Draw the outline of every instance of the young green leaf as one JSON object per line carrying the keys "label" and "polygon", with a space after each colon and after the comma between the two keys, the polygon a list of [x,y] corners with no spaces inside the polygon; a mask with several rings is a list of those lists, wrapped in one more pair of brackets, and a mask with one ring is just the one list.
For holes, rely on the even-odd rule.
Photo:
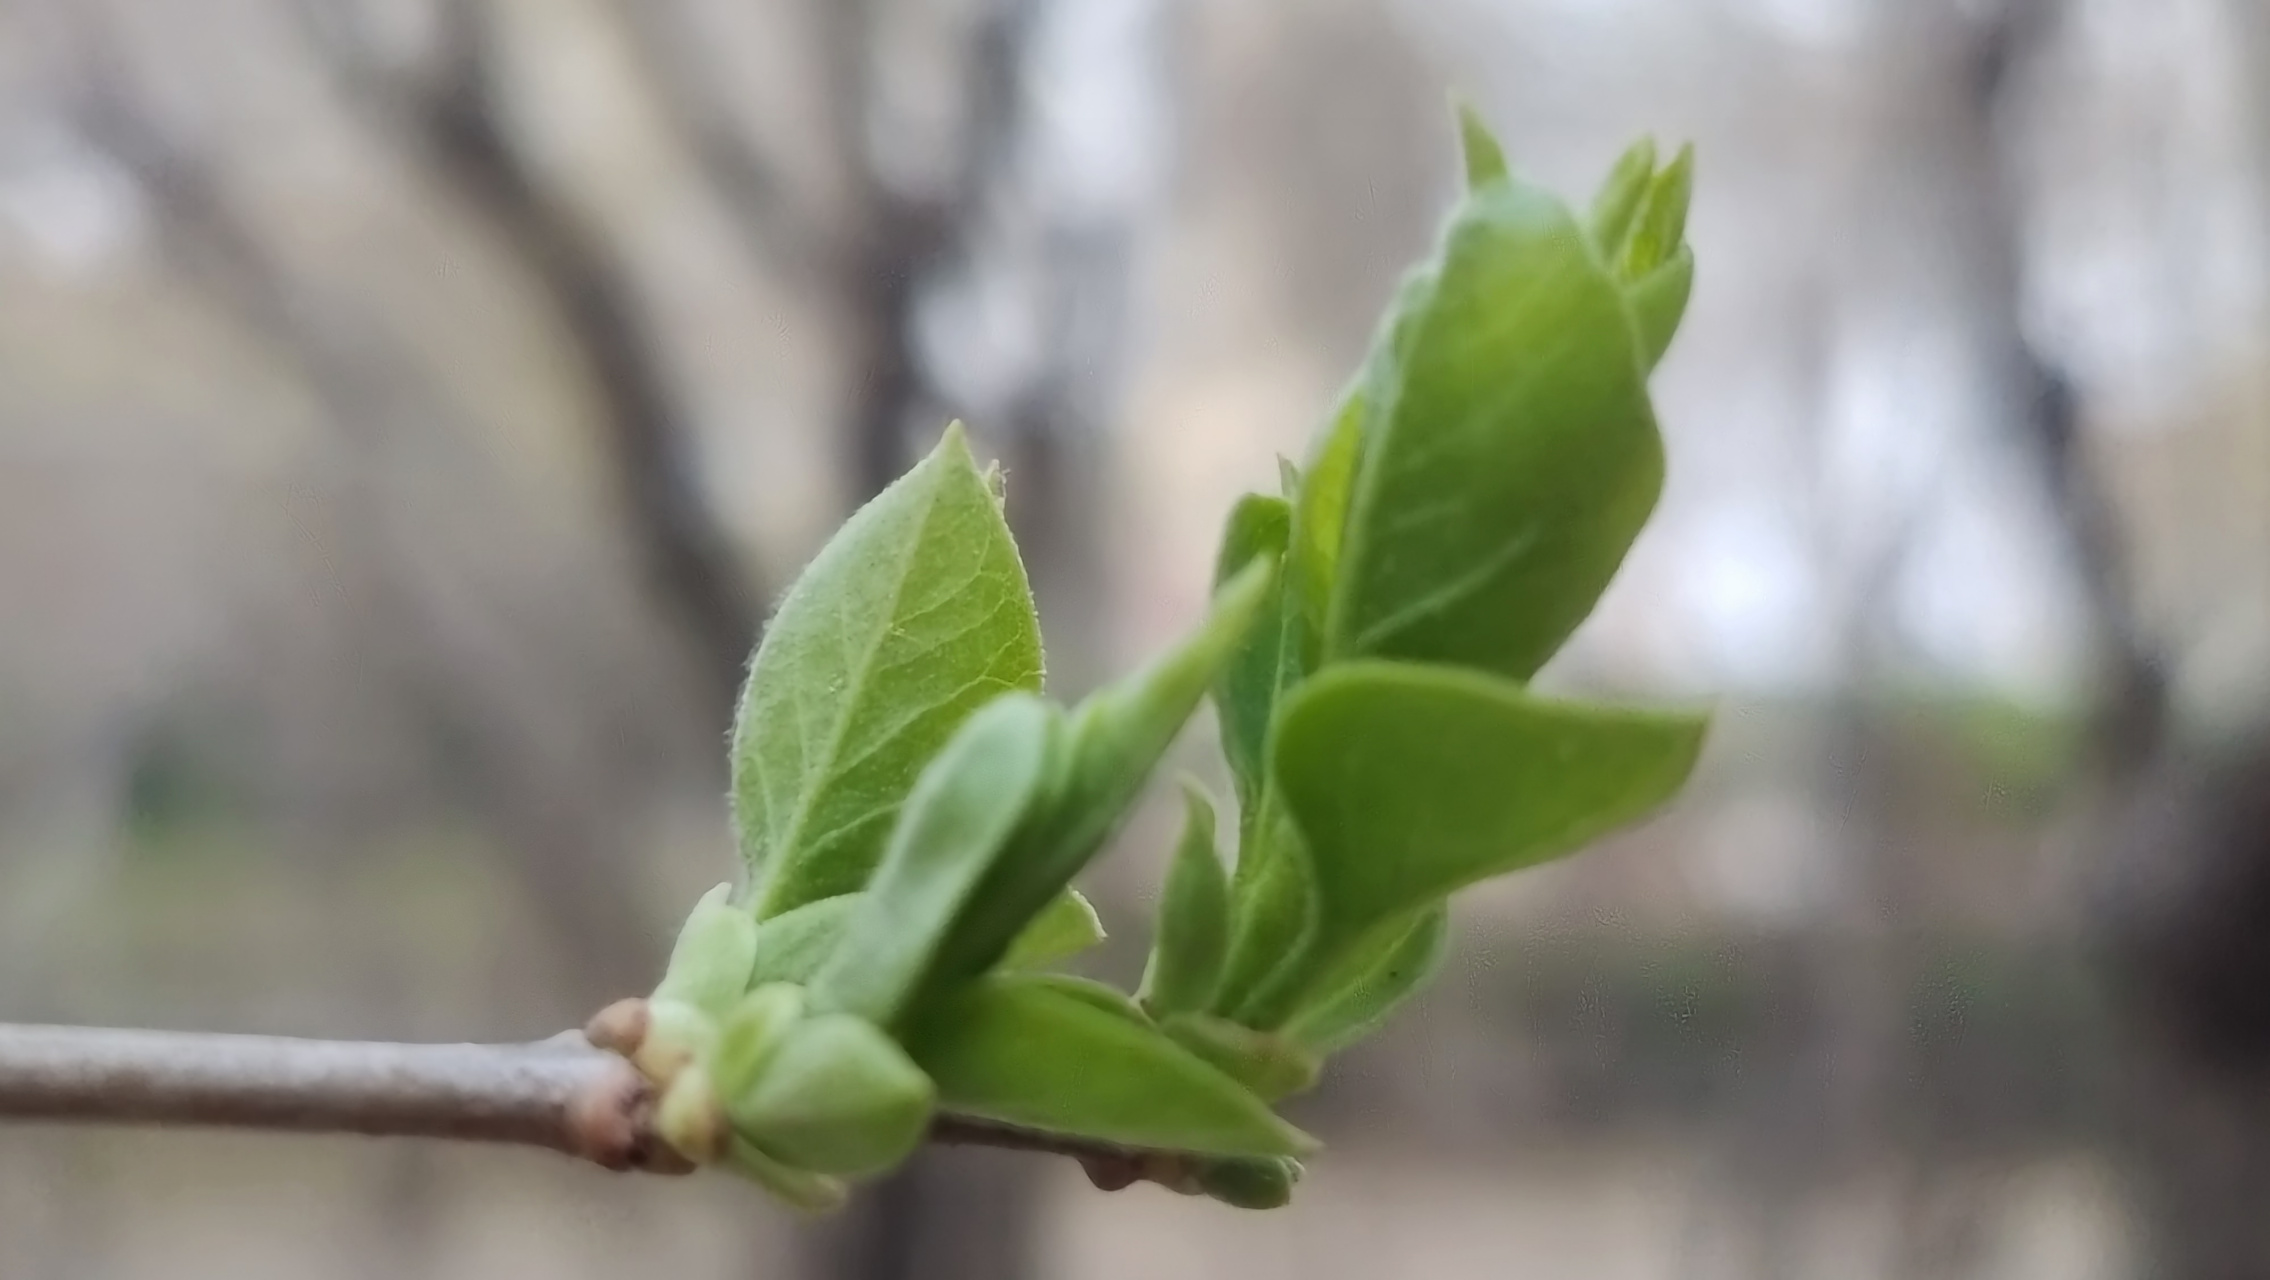
{"label": "young green leaf", "polygon": [[850,518],[792,586],[765,633],[740,704],[732,749],[734,813],[744,855],[757,877],[756,914],[763,920],[815,900],[859,890],[880,857],[895,815],[920,770],[968,715],[1003,690],[1038,690],[1041,672],[1040,639],[1027,581],[994,496],[977,468],[957,423],[931,455]]}
{"label": "young green leaf", "polygon": [[1683,146],[1672,162],[1651,177],[1618,274],[1623,279],[1640,279],[1665,263],[1682,242],[1691,196],[1694,157],[1692,145]]}
{"label": "young green leaf", "polygon": [[653,999],[682,1001],[714,1014],[721,1013],[747,990],[757,948],[758,927],[745,909],[730,903],[731,884],[721,884],[699,899],[681,930],[663,978],[653,993]]}
{"label": "young green leaf", "polygon": [[[1289,578],[1281,577],[1274,593],[1276,598],[1227,661],[1213,691],[1224,755],[1230,763],[1242,803],[1253,803],[1264,785],[1266,736],[1276,699],[1287,680],[1286,643]],[[1233,508],[1216,562],[1215,583],[1218,588],[1263,556],[1283,559],[1290,539],[1291,506],[1284,500],[1248,493]]]}
{"label": "young green leaf", "polygon": [[1284,1034],[1320,1057],[1332,1055],[1368,1037],[1382,1025],[1404,1001],[1424,987],[1441,965],[1448,943],[1448,912],[1440,904],[1421,913],[1415,922],[1402,930],[1377,933],[1379,942],[1358,950],[1343,968],[1353,975],[1340,982],[1328,977],[1318,985],[1325,994],[1309,1003],[1285,1025]]}
{"label": "young green leaf", "polygon": [[1391,375],[1369,390],[1375,399],[1339,558],[1324,647],[1327,660],[1373,656],[1470,666],[1525,680],[1555,651],[1593,606],[1652,507],[1662,482],[1663,457],[1624,300],[1564,205],[1532,183],[1513,178],[1467,197],[1444,235],[1434,287],[1407,320]]}
{"label": "young green leaf", "polygon": [[1138,994],[1143,1006],[1155,1015],[1207,1008],[1218,983],[1227,947],[1230,909],[1228,878],[1215,844],[1215,812],[1205,793],[1193,783],[1185,783],[1185,826],[1163,888],[1154,942]]}
{"label": "young green leaf", "polygon": [[837,948],[863,894],[847,893],[804,904],[757,924],[755,957],[748,980],[749,988],[771,983],[810,983]]}
{"label": "young green leaf", "polygon": [[929,977],[936,954],[970,904],[982,879],[995,867],[1036,796],[1060,716],[1035,694],[1003,694],[971,716],[920,776],[901,811],[886,854],[851,917],[841,942],[810,987],[816,1007],[855,1014],[883,1026],[893,1026]]}
{"label": "young green leaf", "polygon": [[955,930],[937,971],[939,988],[991,969],[1036,914],[1096,855],[1120,824],[1150,774],[1273,592],[1274,562],[1254,562],[1217,593],[1209,616],[1188,639],[1143,669],[1090,695],[1064,721],[1046,787]]}
{"label": "young green leaf", "polygon": [[1593,201],[1585,228],[1605,263],[1621,262],[1655,171],[1656,147],[1652,138],[1643,138],[1630,146],[1618,159]]}
{"label": "young green leaf", "polygon": [[1476,190],[1509,176],[1509,168],[1501,144],[1471,105],[1461,99],[1455,105],[1467,186],[1469,190]]}
{"label": "young green leaf", "polygon": [[1307,999],[1312,987],[1373,931],[1478,881],[1571,851],[1656,807],[1678,790],[1699,753],[1706,722],[1700,717],[1593,707],[1536,697],[1510,681],[1453,669],[1365,661],[1341,665],[1314,676],[1287,702],[1274,741],[1275,775],[1311,856],[1321,914],[1298,962],[1275,975],[1238,1020],[1263,1028],[1278,1026]]}
{"label": "young green leaf", "polygon": [[1233,890],[1232,935],[1222,975],[1210,1007],[1212,1012],[1227,1014],[1238,1009],[1278,971],[1297,961],[1315,925],[1318,912],[1313,874],[1299,833],[1273,785],[1259,814],[1245,824]]}
{"label": "young green leaf", "polygon": [[846,1014],[818,1014],[795,1024],[762,1072],[744,1090],[724,1097],[725,1111],[735,1129],[764,1152],[795,1168],[852,1178],[879,1172],[899,1163],[923,1140],[935,1096],[932,1082],[890,1037],[866,1020]]}
{"label": "young green leaf", "polygon": [[1068,889],[1054,898],[1011,944],[999,967],[1008,969],[1038,970],[1077,955],[1104,940],[1106,933],[1092,904],[1077,891]]}
{"label": "young green leaf", "polygon": [[994,975],[962,987],[925,1012],[907,1041],[914,1059],[936,1083],[942,1109],[1049,1132],[1138,1147],[1223,1155],[1298,1155],[1314,1142],[1274,1114],[1248,1090],[1144,1023],[1019,975]]}
{"label": "young green leaf", "polygon": [[1643,361],[1650,370],[1661,360],[1680,324],[1692,290],[1694,264],[1691,249],[1682,243],[1669,258],[1650,273],[1625,287],[1624,293]]}

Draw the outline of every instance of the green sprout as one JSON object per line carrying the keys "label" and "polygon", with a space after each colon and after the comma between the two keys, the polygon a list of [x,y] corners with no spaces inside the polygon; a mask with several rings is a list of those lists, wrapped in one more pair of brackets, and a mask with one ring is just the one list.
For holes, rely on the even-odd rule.
{"label": "green sprout", "polygon": [[[943,1114],[1183,1161],[1176,1188],[1256,1209],[1285,1203],[1314,1142],[1274,1109],[1316,1081],[1326,1059],[1375,1032],[1434,974],[1448,943],[1447,903],[1462,888],[1569,853],[1664,804],[1685,782],[1705,736],[1702,716],[1588,705],[1533,693],[1527,683],[1592,610],[1658,500],[1666,464],[1646,385],[1691,292],[1689,151],[1659,168],[1650,142],[1627,151],[1583,216],[1514,171],[1480,120],[1460,112],[1468,184],[1429,258],[1405,278],[1357,375],[1279,495],[1246,495],[1229,515],[1209,616],[1154,663],[1066,709],[1043,696],[1040,628],[994,475],[980,469],[957,423],[928,457],[849,519],[786,594],[753,660],[731,746],[733,816],[749,878],[703,897],[638,1019],[605,1035],[659,1090],[658,1129],[682,1157],[743,1172],[801,1207],[839,1203],[848,1182],[896,1167]],[[1235,792],[1234,858],[1219,851],[1216,804],[1193,784],[1138,993],[1047,971],[1103,936],[1073,880],[1115,834],[1185,721],[1210,696]]]}

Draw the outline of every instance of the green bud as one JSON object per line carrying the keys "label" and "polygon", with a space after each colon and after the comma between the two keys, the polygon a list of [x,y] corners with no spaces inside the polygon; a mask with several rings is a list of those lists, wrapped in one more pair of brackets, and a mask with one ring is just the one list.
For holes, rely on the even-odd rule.
{"label": "green bud", "polygon": [[1206,1160],[1198,1167],[1196,1181],[1203,1194],[1233,1207],[1256,1210],[1279,1208],[1288,1203],[1303,1171],[1299,1162],[1289,1157],[1227,1157]]}
{"label": "green bud", "polygon": [[648,1023],[645,1035],[629,1058],[643,1075],[665,1090],[687,1066],[709,1053],[717,1038],[717,1023],[699,1007],[683,1001],[656,999],[648,1001]]}
{"label": "green bud", "polygon": [[683,1001],[715,1014],[722,1014],[747,988],[757,949],[757,924],[749,910],[730,904],[731,885],[722,883],[699,899],[682,927],[665,974],[654,993],[654,999]]}
{"label": "green bud", "polygon": [[749,1086],[726,1097],[726,1110],[737,1130],[765,1152],[794,1167],[833,1175],[858,1176],[879,1172],[900,1163],[922,1141],[936,1099],[933,1083],[889,1036],[866,1020],[847,1014],[821,1014],[799,1022]]}
{"label": "green bud", "polygon": [[719,1095],[728,1099],[748,1091],[761,1076],[805,1011],[804,989],[788,984],[769,984],[749,992],[723,1018],[716,1037],[716,1046],[710,1061],[710,1073]]}
{"label": "green bud", "polygon": [[1320,1065],[1316,1058],[1285,1036],[1257,1030],[1224,1019],[1201,1014],[1179,1014],[1164,1019],[1162,1029],[1180,1045],[1266,1100],[1272,1101],[1311,1089],[1319,1076]]}
{"label": "green bud", "polygon": [[793,1207],[810,1212],[826,1212],[840,1207],[847,1197],[847,1188],[840,1179],[790,1167],[771,1157],[739,1134],[727,1134],[722,1166],[756,1182]]}
{"label": "green bud", "polygon": [[663,1093],[655,1114],[656,1129],[672,1148],[696,1164],[710,1164],[720,1157],[728,1127],[705,1069],[697,1062],[682,1069]]}

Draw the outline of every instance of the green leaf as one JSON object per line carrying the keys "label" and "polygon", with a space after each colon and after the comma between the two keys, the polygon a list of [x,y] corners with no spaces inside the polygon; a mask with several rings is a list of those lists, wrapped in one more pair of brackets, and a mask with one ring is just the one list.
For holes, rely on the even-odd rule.
{"label": "green leaf", "polygon": [[743,853],[757,878],[756,915],[762,920],[816,900],[861,889],[881,855],[896,814],[921,769],[969,714],[1004,690],[1040,688],[1041,643],[1027,581],[995,498],[975,464],[957,423],[931,455],[850,518],[791,587],[766,631],[740,705],[732,748],[734,812]]}
{"label": "green leaf", "polygon": [[1207,1008],[1219,981],[1227,947],[1230,909],[1228,878],[1215,845],[1215,812],[1209,799],[1195,783],[1185,783],[1185,825],[1162,892],[1154,941],[1140,990],[1140,1002],[1154,1015]]}
{"label": "green leaf", "polygon": [[761,922],[757,925],[755,958],[747,984],[751,989],[769,983],[809,984],[820,971],[839,944],[862,894],[848,893],[807,903]]}
{"label": "green leaf", "polygon": [[[1264,785],[1266,737],[1274,705],[1285,679],[1289,576],[1279,581],[1273,608],[1267,608],[1227,662],[1214,690],[1223,750],[1237,781],[1241,802],[1252,803]],[[1217,559],[1215,582],[1218,589],[1259,557],[1283,558],[1290,538],[1291,507],[1285,500],[1248,493],[1234,505]]]}
{"label": "green leaf", "polygon": [[935,1092],[931,1081],[890,1037],[866,1020],[846,1014],[818,1014],[793,1026],[767,1065],[745,1089],[724,1098],[725,1111],[736,1130],[764,1152],[793,1167],[824,1174],[857,1177],[886,1170],[903,1161],[921,1141],[929,1124]]}
{"label": "green leaf", "polygon": [[1286,805],[1304,833],[1317,884],[1319,919],[1298,963],[1277,974],[1238,1020],[1260,1027],[1276,1026],[1303,1002],[1311,986],[1375,929],[1439,901],[1461,887],[1571,851],[1657,807],[1677,791],[1697,758],[1706,725],[1701,717],[1593,707],[1541,698],[1508,681],[1455,669],[1368,662],[1334,667],[1311,679],[1286,703],[1274,742],[1274,764]]}
{"label": "green leaf", "polygon": [[1655,171],[1656,147],[1652,138],[1643,138],[1630,146],[1619,158],[1593,201],[1587,220],[1587,231],[1605,263],[1621,262]]}
{"label": "green leaf", "polygon": [[1635,279],[1647,275],[1667,261],[1682,242],[1691,197],[1694,157],[1692,145],[1685,145],[1669,164],[1651,178],[1618,274],[1624,279]]}
{"label": "green leaf", "polygon": [[1279,1033],[1255,1030],[1220,1017],[1187,1013],[1164,1018],[1160,1026],[1172,1039],[1245,1086],[1265,1101],[1272,1102],[1307,1090],[1315,1085],[1321,1065],[1305,1048]]}
{"label": "green leaf", "polygon": [[1035,694],[1003,694],[971,716],[920,776],[894,827],[889,848],[854,910],[840,944],[811,985],[816,1006],[855,1014],[883,1026],[893,1026],[928,979],[937,953],[971,903],[981,881],[995,867],[1038,792],[1059,716]]}
{"label": "green leaf", "polygon": [[1297,960],[1317,917],[1313,876],[1298,832],[1273,785],[1259,814],[1246,824],[1233,887],[1233,928],[1224,970],[1210,1008],[1223,1014],[1238,1008],[1277,971]]}
{"label": "green leaf", "polygon": [[936,1083],[942,1110],[1045,1131],[1136,1147],[1225,1155],[1298,1155],[1315,1145],[1238,1083],[1179,1046],[1153,1027],[1018,975],[995,975],[960,988],[926,1012],[909,1041],[910,1053]]}
{"label": "green leaf", "polygon": [[1415,922],[1399,932],[1389,931],[1374,934],[1380,940],[1356,952],[1343,967],[1353,974],[1343,982],[1328,978],[1318,985],[1326,994],[1308,1004],[1286,1025],[1284,1034],[1319,1056],[1332,1055],[1370,1036],[1412,995],[1424,987],[1439,969],[1448,947],[1448,908],[1439,904],[1421,913]]}
{"label": "green leaf", "polygon": [[993,968],[1016,935],[1101,849],[1122,821],[1153,769],[1273,592],[1274,563],[1254,562],[1217,593],[1210,614],[1191,636],[1142,670],[1093,693],[1068,715],[1051,764],[1049,782],[957,929],[938,970],[940,987]]}
{"label": "green leaf", "polygon": [[1660,362],[1679,326],[1692,291],[1694,263],[1691,249],[1682,243],[1667,261],[1625,289],[1625,296],[1643,360],[1650,370]]}
{"label": "green leaf", "polygon": [[1076,891],[1067,889],[1055,897],[1012,943],[1001,964],[1003,968],[1026,970],[1042,969],[1079,954],[1104,940],[1106,936],[1099,917],[1091,903]]}
{"label": "green leaf", "polygon": [[1525,680],[1556,650],[1593,606],[1652,507],[1662,482],[1663,457],[1624,300],[1564,205],[1534,185],[1516,178],[1468,196],[1446,231],[1433,287],[1411,301],[1392,360],[1367,390],[1371,403],[1360,465],[1339,556],[1324,647],[1328,661],[1371,655],[1470,666]]}
{"label": "green leaf", "polygon": [[713,1014],[721,1013],[746,991],[756,955],[758,927],[746,910],[730,902],[731,884],[720,884],[700,899],[690,913],[675,944],[664,977],[651,996],[654,1000],[682,1001]]}
{"label": "green leaf", "polygon": [[1509,168],[1500,143],[1473,107],[1461,99],[1455,104],[1466,180],[1469,190],[1479,189],[1509,176]]}

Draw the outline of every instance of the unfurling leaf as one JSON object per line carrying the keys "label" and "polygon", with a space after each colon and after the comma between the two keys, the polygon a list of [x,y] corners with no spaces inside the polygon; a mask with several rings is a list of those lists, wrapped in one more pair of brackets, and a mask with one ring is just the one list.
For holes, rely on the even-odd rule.
{"label": "unfurling leaf", "polygon": [[1653,138],[1643,138],[1631,145],[1619,158],[1594,199],[1586,221],[1586,229],[1606,264],[1621,263],[1655,172],[1656,148]]}
{"label": "unfurling leaf", "polygon": [[898,1164],[921,1141],[931,1115],[934,1092],[931,1081],[890,1037],[866,1020],[846,1014],[818,1014],[794,1023],[761,1071],[739,1093],[724,1095],[724,1110],[736,1130],[765,1153],[799,1169],[849,1178],[875,1173]]}
{"label": "unfurling leaf", "polygon": [[1511,682],[1473,672],[1367,661],[1331,667],[1305,683],[1285,706],[1274,742],[1276,776],[1289,811],[1301,829],[1316,881],[1319,921],[1298,962],[1274,976],[1239,1019],[1261,1027],[1277,1026],[1311,996],[1311,988],[1373,931],[1481,880],[1566,853],[1658,807],[1678,789],[1696,761],[1706,725],[1701,717],[1591,707],[1538,697]]}
{"label": "unfurling leaf", "polygon": [[1027,581],[996,500],[976,467],[957,423],[931,455],[852,516],[815,558],[783,599],[756,654],[735,725],[732,759],[734,813],[743,851],[755,878],[758,919],[862,888],[880,857],[898,809],[922,768],[970,714],[1004,690],[1038,690],[1041,672],[1040,640]]}
{"label": "unfurling leaf", "polygon": [[[1297,618],[1287,615],[1288,607],[1298,609],[1290,596],[1289,576],[1280,576],[1273,607],[1267,607],[1227,661],[1214,689],[1222,746],[1237,781],[1241,805],[1257,804],[1266,773],[1266,735],[1277,697],[1299,664],[1287,660],[1288,636],[1297,647]],[[1225,529],[1215,569],[1216,588],[1229,582],[1258,558],[1285,556],[1291,531],[1291,507],[1282,499],[1248,493],[1237,502]]]}
{"label": "unfurling leaf", "polygon": [[1619,276],[1631,280],[1649,275],[1669,259],[1682,242],[1691,196],[1694,158],[1691,145],[1683,147],[1670,163],[1651,177],[1622,262],[1617,264]]}
{"label": "unfurling leaf", "polygon": [[1278,1117],[1257,1096],[1145,1023],[1023,975],[997,975],[966,985],[927,1008],[908,1036],[909,1052],[937,1085],[939,1106],[947,1111],[1055,1133],[1130,1146],[1219,1155],[1293,1156],[1312,1148],[1314,1142]]}
{"label": "unfurling leaf", "polygon": [[1427,289],[1414,290],[1391,343],[1392,359],[1370,383],[1362,455],[1339,553],[1324,647],[1327,661],[1371,656],[1468,666],[1526,680],[1562,643],[1595,603],[1655,503],[1664,461],[1631,322],[1620,290],[1561,201],[1526,181],[1511,179],[1470,194],[1448,226]]}
{"label": "unfurling leaf", "polygon": [[685,1002],[714,1015],[726,1011],[748,987],[757,949],[757,926],[747,910],[730,902],[731,884],[721,884],[698,900],[681,929],[663,978],[652,995],[655,1000]]}
{"label": "unfurling leaf", "polygon": [[1010,692],[973,714],[923,771],[901,811],[883,859],[854,910],[835,953],[812,982],[813,998],[818,1007],[855,1014],[882,1026],[893,1026],[928,980],[940,948],[971,905],[980,882],[995,868],[1038,792],[1061,717],[1037,696]]}
{"label": "unfurling leaf", "polygon": [[1012,943],[999,966],[1006,969],[1038,970],[1075,956],[1103,941],[1106,936],[1099,917],[1092,904],[1077,891],[1067,889],[1054,898]]}
{"label": "unfurling leaf", "polygon": [[1342,968],[1354,975],[1338,982],[1327,976],[1318,986],[1325,994],[1310,1002],[1286,1026],[1283,1034],[1320,1056],[1328,1056],[1365,1038],[1379,1028],[1406,999],[1423,987],[1440,967],[1449,940],[1447,907],[1438,905],[1421,913],[1415,922],[1399,932],[1385,931],[1376,935],[1380,941],[1356,952]]}
{"label": "unfurling leaf", "polygon": [[1185,823],[1160,899],[1155,938],[1140,989],[1140,1001],[1154,1016],[1207,1008],[1218,983],[1227,949],[1230,910],[1228,876],[1215,845],[1215,814],[1211,802],[1195,784],[1185,783]]}

